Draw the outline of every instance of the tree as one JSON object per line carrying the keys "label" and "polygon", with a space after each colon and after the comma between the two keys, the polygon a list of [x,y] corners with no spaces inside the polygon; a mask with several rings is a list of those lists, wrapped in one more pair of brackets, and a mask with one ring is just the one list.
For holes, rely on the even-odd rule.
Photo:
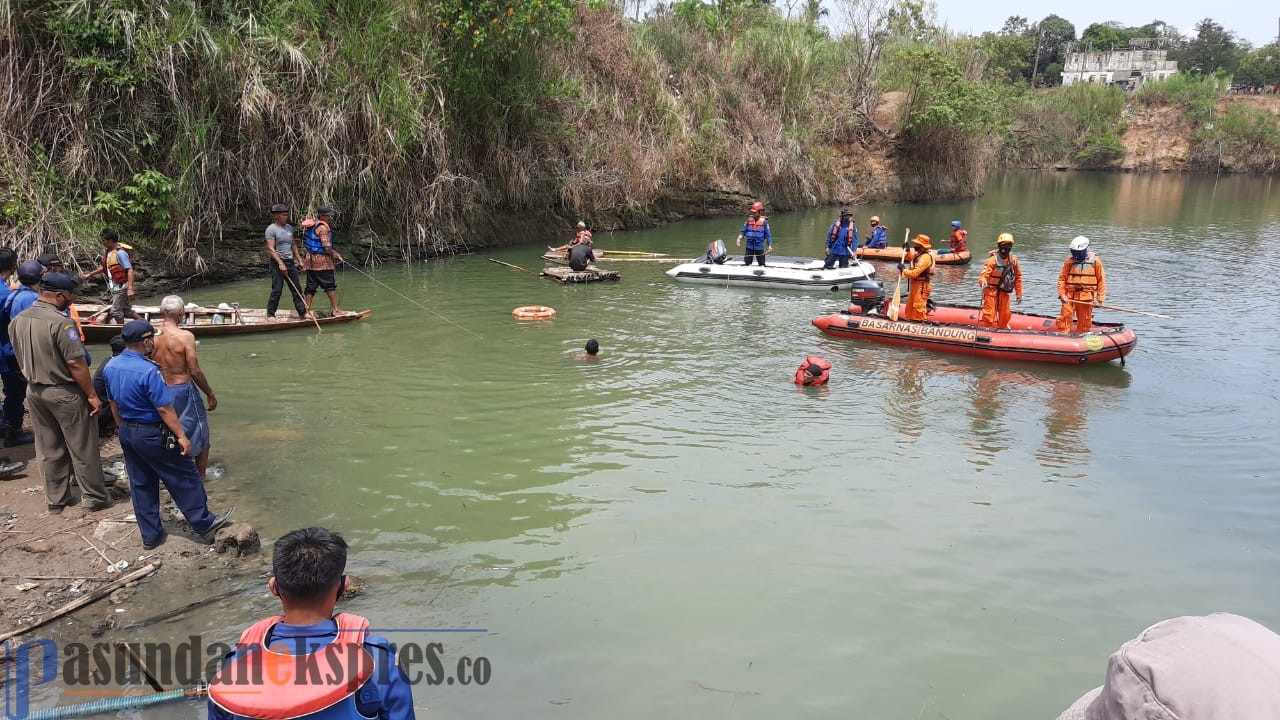
{"label": "tree", "polygon": [[1280,43],[1274,42],[1255,49],[1244,55],[1234,76],[1235,81],[1242,83],[1253,83],[1272,84],[1280,81]]}
{"label": "tree", "polygon": [[1076,39],[1075,28],[1071,22],[1055,14],[1049,14],[1034,26],[1038,41],[1039,57],[1037,63],[1034,58],[1032,63],[1045,71],[1041,75],[1048,84],[1058,84],[1061,79],[1061,70],[1065,60],[1067,46]]}
{"label": "tree", "polygon": [[999,34],[1006,37],[1015,36],[1025,36],[1030,34],[1030,30],[1027,18],[1015,15],[1008,17],[999,33]]}
{"label": "tree", "polygon": [[1135,28],[1126,27],[1115,20],[1103,23],[1095,23],[1087,27],[1081,34],[1081,41],[1089,43],[1094,49],[1103,51],[1118,48],[1127,47],[1129,40],[1140,36],[1140,31]]}
{"label": "tree", "polygon": [[1208,17],[1195,25],[1196,35],[1177,54],[1180,70],[1201,75],[1209,75],[1221,71],[1228,75],[1234,73],[1240,63],[1242,54],[1240,46],[1234,35]]}
{"label": "tree", "polygon": [[802,9],[804,23],[814,26],[818,25],[819,21],[829,15],[829,10],[823,6],[822,0],[806,0]]}
{"label": "tree", "polygon": [[1025,83],[1029,80],[1032,69],[1031,55],[1034,50],[1034,39],[1027,36],[998,34],[988,32],[983,34],[979,40],[979,45],[987,56],[986,73],[987,77],[997,77],[1010,82]]}

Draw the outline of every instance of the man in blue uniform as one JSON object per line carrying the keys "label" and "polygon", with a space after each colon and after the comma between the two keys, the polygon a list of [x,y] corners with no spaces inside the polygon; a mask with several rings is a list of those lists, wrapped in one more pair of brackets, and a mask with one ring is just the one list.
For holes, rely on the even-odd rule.
{"label": "man in blue uniform", "polygon": [[10,320],[33,304],[38,298],[35,288],[40,282],[44,269],[37,260],[28,260],[19,265],[16,272],[19,284],[17,288],[9,293],[0,304],[0,377],[3,381],[4,396],[3,411],[5,427],[5,446],[9,447],[33,442],[33,435],[22,430],[28,384],[18,365],[9,335]]}
{"label": "man in blue uniform", "polygon": [[856,224],[852,219],[849,209],[842,209],[839,218],[833,223],[828,232],[826,242],[826,257],[823,269],[833,269],[838,260],[840,268],[847,268],[851,257],[853,253],[852,249],[858,245],[858,234]]}
{"label": "man in blue uniform", "polygon": [[767,217],[763,215],[764,204],[758,201],[751,206],[751,213],[736,240],[736,245],[741,246],[743,238],[747,240],[744,259],[746,265],[750,266],[755,258],[760,266],[764,268],[766,254],[772,251],[772,243],[771,232]]}
{"label": "man in blue uniform", "polygon": [[[134,509],[145,550],[154,549],[167,539],[159,513],[159,486],[162,481],[179,509],[203,542],[211,543],[217,530],[227,524],[234,508],[216,518],[208,509],[206,493],[195,464],[189,454],[191,446],[173,406],[173,394],[164,381],[159,367],[146,358],[155,350],[154,329],[147,320],[137,319],[126,323],[121,333],[126,348],[121,355],[112,359],[103,372],[112,411],[119,428],[119,436],[130,481]],[[166,442],[166,428],[175,440]]]}
{"label": "man in blue uniform", "polygon": [[880,218],[877,216],[871,216],[869,220],[872,232],[867,241],[865,247],[875,249],[884,249],[888,247],[888,242],[887,233],[885,227],[880,224]]}
{"label": "man in blue uniform", "polygon": [[[311,718],[323,709],[327,718],[415,720],[411,686],[402,668],[396,663],[394,649],[385,638],[367,634],[368,620],[354,614],[334,612],[337,599],[344,593],[347,545],[340,534],[314,526],[289,532],[274,543],[272,576],[267,583],[268,591],[280,598],[284,613],[258,622],[243,633],[236,648],[210,686],[208,720],[237,720],[241,718]],[[337,654],[345,666],[337,669],[321,663],[326,672],[306,677],[287,664],[288,673],[262,672],[264,654],[257,648],[268,648],[294,656],[314,655],[335,641],[359,646],[373,658],[372,674],[353,692],[343,686],[358,673],[350,661],[358,656],[350,651]],[[297,667],[315,667],[306,661],[298,660]],[[325,684],[323,674],[335,676]]]}

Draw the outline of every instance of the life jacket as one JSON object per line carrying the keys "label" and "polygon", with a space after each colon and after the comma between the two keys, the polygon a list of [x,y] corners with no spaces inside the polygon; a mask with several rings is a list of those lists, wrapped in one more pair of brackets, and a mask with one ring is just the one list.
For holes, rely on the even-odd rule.
{"label": "life jacket", "polygon": [[1091,252],[1083,262],[1075,262],[1074,259],[1069,260],[1069,270],[1065,285],[1070,290],[1094,290],[1098,285],[1098,281],[1096,269],[1097,259]]}
{"label": "life jacket", "polygon": [[932,254],[926,250],[922,252],[914,252],[914,256],[911,258],[910,262],[913,269],[925,257],[929,258],[929,265],[927,269],[914,279],[926,283],[931,283],[936,265]]}
{"label": "life jacket", "polygon": [[762,245],[765,243],[765,239],[768,226],[768,218],[762,215],[757,218],[753,218],[749,217],[746,222],[744,236],[747,240],[748,247],[757,242]]}
{"label": "life jacket", "polygon": [[332,234],[331,228],[327,223],[317,220],[314,223],[308,226],[304,223],[305,230],[304,245],[307,252],[317,254],[326,254],[326,250],[317,232],[317,228],[323,226]]}
{"label": "life jacket", "polygon": [[998,278],[996,282],[996,289],[1000,292],[1007,293],[1011,293],[1015,290],[1018,271],[1018,266],[1016,257],[1011,253],[1006,261],[1002,262],[1001,257],[998,252],[993,252],[992,256],[994,259],[994,268],[998,274]]}
{"label": "life jacket", "polygon": [[967,251],[967,230],[963,229],[954,229],[951,235],[950,242],[951,249],[956,253]]}
{"label": "life jacket", "polygon": [[[794,380],[795,384],[807,386],[816,386],[826,384],[829,380],[832,364],[825,359],[820,357],[808,355],[798,368],[795,374]],[[808,374],[807,369],[811,364],[816,365],[822,369],[821,374],[815,377]]]}
{"label": "life jacket", "polygon": [[[365,647],[369,624],[366,618],[348,613],[340,613],[334,617],[338,632],[336,640],[304,656],[273,651],[267,642],[272,627],[284,619],[280,615],[259,621],[243,632],[236,655],[221,668],[210,683],[208,696],[218,707],[237,716],[262,720],[291,720],[305,717],[309,720],[357,720],[376,718],[381,707],[381,692],[372,680],[377,662]],[[318,682],[304,682],[298,673],[307,673],[307,677]],[[308,671],[319,668],[313,676]]]}
{"label": "life jacket", "polygon": [[858,242],[856,225],[851,218],[847,225],[841,226],[838,220],[833,224],[828,233],[827,248],[837,255],[845,254],[842,252],[835,252],[851,246],[856,246]]}
{"label": "life jacket", "polygon": [[884,225],[878,225],[872,231],[867,243],[867,247],[878,249],[883,249],[887,247],[888,243],[887,232],[888,228]]}
{"label": "life jacket", "polygon": [[124,284],[128,278],[128,269],[124,268],[119,261],[118,254],[120,248],[129,252],[131,266],[133,263],[132,247],[124,243],[117,242],[117,249],[111,250],[101,256],[101,262],[102,266],[114,283],[118,285]]}

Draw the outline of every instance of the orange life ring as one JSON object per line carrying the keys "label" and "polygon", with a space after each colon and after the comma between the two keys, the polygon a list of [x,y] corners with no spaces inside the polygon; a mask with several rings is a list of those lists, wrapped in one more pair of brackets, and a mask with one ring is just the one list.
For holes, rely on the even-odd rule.
{"label": "orange life ring", "polygon": [[512,314],[515,318],[524,320],[543,319],[548,319],[556,317],[556,310],[550,307],[544,306],[524,306],[513,309]]}

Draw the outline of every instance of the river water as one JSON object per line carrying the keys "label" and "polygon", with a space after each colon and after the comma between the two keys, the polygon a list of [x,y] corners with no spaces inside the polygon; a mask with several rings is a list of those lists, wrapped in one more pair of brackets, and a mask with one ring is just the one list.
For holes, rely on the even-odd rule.
{"label": "river water", "polygon": [[[845,296],[679,285],[656,263],[621,263],[622,282],[568,288],[487,262],[486,256],[537,269],[539,249],[528,245],[409,267],[381,265],[375,277],[432,310],[430,315],[353,271],[339,278],[345,307],[374,309],[373,319],[342,328],[203,341],[200,357],[219,395],[213,460],[226,468],[211,493],[235,501],[268,541],[290,529],[315,523],[343,531],[352,547],[349,571],[369,581],[369,592],[347,605],[399,642],[440,642],[450,675],[459,656],[486,656],[493,674],[486,685],[418,686],[419,717],[638,718],[1051,718],[1103,678],[1107,655],[1150,623],[1172,616],[1229,609],[1280,629],[1280,484],[1276,471],[1280,321],[1267,307],[1277,291],[1280,185],[1272,179],[1012,173],[992,180],[985,197],[971,202],[856,207],[858,225],[877,212],[898,241],[906,227],[942,238],[951,219],[963,218],[980,257],[1003,230],[1014,233],[1026,278],[1025,310],[1056,313],[1055,278],[1072,236],[1086,234],[1107,268],[1111,302],[1173,315],[1171,321],[1099,311],[1102,320],[1131,322],[1141,339],[1128,364],[1066,368],[989,362],[828,338],[808,323]],[[251,621],[275,609],[273,598],[256,588],[136,639],[232,639]],[[742,220],[722,218],[596,238],[598,247],[699,255],[716,236],[731,242]],[[834,210],[782,214],[771,220],[779,254],[816,254]],[[935,299],[976,303],[979,264],[940,270]],[[188,300],[262,305],[266,288],[255,282],[196,291]],[[152,583],[173,607],[220,590],[263,583],[253,576],[193,592],[177,577]],[[808,352],[834,362],[830,387],[800,390],[789,379]],[[527,303],[556,307],[552,322],[515,322],[509,311]],[[604,349],[597,363],[571,357],[592,336]],[[150,717],[197,717],[197,706],[168,706]]]}

